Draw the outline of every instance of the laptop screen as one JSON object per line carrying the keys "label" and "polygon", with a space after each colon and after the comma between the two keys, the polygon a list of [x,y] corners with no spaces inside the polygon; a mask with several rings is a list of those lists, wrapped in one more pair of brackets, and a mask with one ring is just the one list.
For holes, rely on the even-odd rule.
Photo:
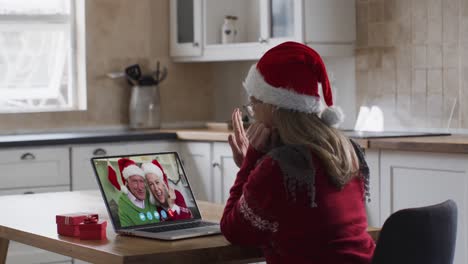
{"label": "laptop screen", "polygon": [[116,230],[152,225],[151,226],[202,218],[178,155],[175,151],[163,153],[145,154],[125,156],[100,157],[91,159],[106,205],[114,226]]}

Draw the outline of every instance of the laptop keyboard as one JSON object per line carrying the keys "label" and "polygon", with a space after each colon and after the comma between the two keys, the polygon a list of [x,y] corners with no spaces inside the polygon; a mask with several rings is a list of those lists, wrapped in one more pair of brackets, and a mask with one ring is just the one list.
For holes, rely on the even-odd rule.
{"label": "laptop keyboard", "polygon": [[181,223],[177,224],[165,226],[162,226],[150,228],[139,230],[142,231],[156,233],[177,230],[192,228],[202,227],[209,226],[217,225],[216,223],[206,222],[203,221],[199,222]]}

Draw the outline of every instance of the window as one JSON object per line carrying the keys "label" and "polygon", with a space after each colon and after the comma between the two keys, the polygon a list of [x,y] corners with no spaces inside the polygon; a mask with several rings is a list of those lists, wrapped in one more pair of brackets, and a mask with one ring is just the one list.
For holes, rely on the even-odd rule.
{"label": "window", "polygon": [[80,37],[76,35],[77,29],[77,12],[84,8],[84,0],[0,0],[0,112],[31,112],[54,111],[81,110],[85,109],[85,91],[80,91],[77,87],[87,87],[78,81],[83,78],[78,75],[78,65],[81,61],[78,50]]}

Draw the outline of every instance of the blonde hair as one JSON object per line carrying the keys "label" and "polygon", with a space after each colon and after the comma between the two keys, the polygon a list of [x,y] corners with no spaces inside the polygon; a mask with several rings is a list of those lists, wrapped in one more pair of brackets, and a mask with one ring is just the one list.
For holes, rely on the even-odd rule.
{"label": "blonde hair", "polygon": [[326,172],[332,181],[337,187],[342,188],[349,180],[358,175],[359,163],[355,152],[351,142],[337,129],[328,126],[315,114],[310,114],[271,106],[274,112],[272,116],[273,121],[273,125],[278,131],[282,143],[287,144],[295,144],[308,146],[312,152],[321,162],[324,166]]}

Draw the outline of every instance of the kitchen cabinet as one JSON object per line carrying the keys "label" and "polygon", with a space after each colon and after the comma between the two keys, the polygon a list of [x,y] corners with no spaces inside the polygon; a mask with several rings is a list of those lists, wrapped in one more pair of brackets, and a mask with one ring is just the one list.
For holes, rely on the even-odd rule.
{"label": "kitchen cabinet", "polygon": [[380,151],[375,149],[365,149],[365,156],[369,169],[370,179],[369,183],[370,191],[370,200],[366,201],[366,206],[368,225],[375,227],[381,227],[382,224],[380,220],[380,158]]}
{"label": "kitchen cabinet", "polygon": [[[262,54],[272,47],[282,42],[290,40],[303,42],[304,31],[303,8],[303,0],[241,0],[237,1],[225,0],[179,0],[171,2],[170,22],[171,44],[171,55],[175,61],[217,61],[240,60],[254,60],[260,58]],[[226,15],[237,16],[236,24],[237,34],[233,43],[221,43],[222,27]]]}
{"label": "kitchen cabinet", "polygon": [[448,199],[452,199],[456,202],[458,209],[457,241],[456,246],[454,263],[459,264],[468,263],[467,252],[467,231],[468,181],[468,155],[464,154],[432,153],[403,151],[381,150],[380,159],[380,218],[382,223],[393,213],[398,210],[411,207],[419,207],[439,203]]}
{"label": "kitchen cabinet", "polygon": [[189,183],[192,188],[194,195],[197,200],[214,201],[213,179],[211,169],[211,151],[212,143],[206,142],[181,142],[180,145],[181,152],[180,153],[181,158]]}
{"label": "kitchen cabinet", "polygon": [[139,154],[160,152],[173,151],[178,151],[178,143],[174,141],[166,141],[161,140],[157,141],[129,142],[116,143],[77,145],[71,147],[72,179],[72,190],[83,190],[98,189],[98,185],[96,181],[95,174],[91,165],[90,159],[93,157],[105,156],[122,155]]}
{"label": "kitchen cabinet", "polygon": [[232,152],[230,147],[228,143],[215,142],[213,145],[213,160],[212,164],[213,172],[214,196],[214,203],[220,203],[225,204],[229,196],[229,192],[235,181],[237,173],[239,169],[234,161]]}
{"label": "kitchen cabinet", "polygon": [[313,48],[323,56],[353,56],[354,52],[354,44],[356,40],[356,7],[355,0],[304,0],[304,24],[305,34],[304,39],[305,43]]}
{"label": "kitchen cabinet", "polygon": [[192,186],[196,199],[205,200],[212,202],[224,204],[229,196],[230,189],[234,183],[237,173],[239,169],[234,162],[232,153],[229,144],[224,142],[181,142],[181,154],[185,169],[191,186]]}
{"label": "kitchen cabinet", "polygon": [[94,157],[119,155],[125,153],[127,153],[125,144],[119,143],[112,144],[108,143],[104,144],[95,144],[75,145],[71,147],[71,164],[72,184],[71,189],[74,191],[78,190],[82,190],[99,189],[95,174],[90,159]]}
{"label": "kitchen cabinet", "polygon": [[[40,263],[52,263],[56,264],[61,263],[71,263],[72,258],[57,254],[37,248],[28,246],[14,241],[10,241],[6,261],[7,264],[20,264],[29,263],[33,264]],[[65,186],[44,187],[30,188],[32,187],[25,188],[6,190],[0,191],[0,195],[28,195],[33,193],[54,192],[69,191],[69,185]],[[37,209],[33,208],[28,209],[32,212]],[[37,210],[41,210],[38,207]]]}
{"label": "kitchen cabinet", "polygon": [[62,186],[69,190],[70,186],[69,159],[69,147],[38,147],[36,148],[16,148],[0,150],[0,171],[2,171],[2,182],[0,191],[11,189],[42,187]]}

